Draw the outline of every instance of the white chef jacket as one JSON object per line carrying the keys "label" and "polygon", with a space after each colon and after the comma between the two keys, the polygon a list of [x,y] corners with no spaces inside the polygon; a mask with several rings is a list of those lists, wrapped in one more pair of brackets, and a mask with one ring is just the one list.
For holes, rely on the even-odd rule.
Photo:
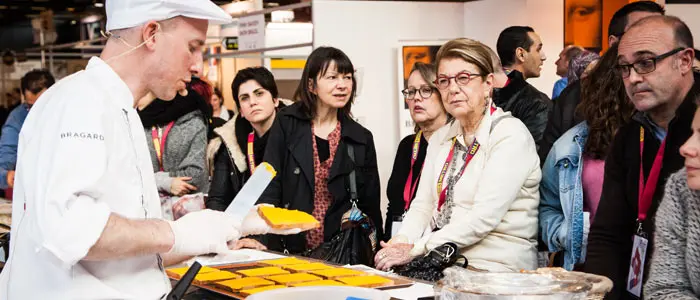
{"label": "white chef jacket", "polygon": [[102,60],[95,57],[90,60],[87,68],[60,81],[46,91],[32,108],[20,132],[14,194],[10,257],[0,277],[0,299],[158,299],[168,293],[171,287],[163,269],[160,257],[152,254],[129,258],[100,261],[88,261],[82,260],[99,238],[111,213],[134,219],[161,218],[160,205],[143,127],[134,106],[133,96],[124,81]]}

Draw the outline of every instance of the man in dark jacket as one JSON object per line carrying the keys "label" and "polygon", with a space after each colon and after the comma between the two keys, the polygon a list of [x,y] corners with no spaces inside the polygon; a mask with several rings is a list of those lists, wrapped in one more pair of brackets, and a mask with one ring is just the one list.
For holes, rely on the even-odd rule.
{"label": "man in dark jacket", "polygon": [[[580,101],[580,95],[581,91],[580,80],[569,84],[562,92],[559,98],[553,103],[553,107],[549,114],[548,121],[538,153],[543,165],[549,152],[555,141],[567,131],[583,120],[575,115],[575,110]],[[643,18],[654,15],[664,15],[664,9],[659,5],[652,1],[638,1],[626,5],[617,11],[612,18],[608,26],[609,45],[616,44],[627,29],[634,23]]]}
{"label": "man in dark jacket", "polygon": [[[677,150],[691,135],[691,125],[695,108],[694,102],[700,87],[700,76],[692,71],[693,55],[693,38],[687,26],[676,17],[652,16],[639,21],[628,30],[619,42],[618,67],[628,95],[637,111],[630,123],[619,129],[605,163],[605,174],[602,194],[589,237],[585,272],[607,276],[614,282],[614,288],[606,299],[634,299],[639,296],[640,283],[645,281],[653,247],[654,219],[656,211],[664,193],[664,186],[668,176],[683,167],[684,161]],[[634,249],[636,255],[632,257],[633,245],[641,242],[649,238],[646,251]]]}
{"label": "man in dark jacket", "polygon": [[505,29],[499,36],[497,43],[497,51],[508,76],[508,81],[505,87],[494,91],[494,103],[505,111],[510,111],[513,116],[521,120],[527,127],[537,144],[538,148],[547,122],[548,111],[552,101],[547,96],[525,81],[529,78],[535,78],[540,76],[541,68],[546,58],[542,49],[543,45],[539,37],[531,27],[521,26],[513,26]]}

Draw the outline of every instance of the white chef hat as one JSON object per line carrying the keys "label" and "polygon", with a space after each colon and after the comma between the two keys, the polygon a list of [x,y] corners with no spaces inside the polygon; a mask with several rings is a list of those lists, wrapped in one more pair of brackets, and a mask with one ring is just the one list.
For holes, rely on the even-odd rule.
{"label": "white chef hat", "polygon": [[191,18],[208,20],[210,24],[225,24],[233,21],[231,16],[215,4],[209,0],[106,0],[107,31],[134,27],[145,23],[149,21],[159,21],[179,16],[183,16]]}

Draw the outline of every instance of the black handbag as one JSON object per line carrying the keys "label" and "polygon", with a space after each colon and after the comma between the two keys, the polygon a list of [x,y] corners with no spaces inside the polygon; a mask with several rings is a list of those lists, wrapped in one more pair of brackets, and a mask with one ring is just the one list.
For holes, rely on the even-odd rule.
{"label": "black handbag", "polygon": [[[348,264],[352,265],[361,264],[374,267],[374,258],[377,241],[375,228],[373,223],[370,218],[357,207],[358,198],[357,191],[355,170],[354,169],[349,173],[350,189],[350,199],[352,206],[343,216],[341,223],[341,230],[330,240],[321,244],[316,248],[305,251],[302,256],[323,260],[343,265]],[[353,163],[355,159],[353,145],[348,145],[348,153]]]}
{"label": "black handbag", "polygon": [[455,243],[446,243],[431,250],[427,255],[416,258],[407,264],[402,266],[393,267],[394,272],[399,275],[416,279],[433,282],[437,282],[444,277],[443,271],[447,268],[456,265],[459,260],[463,258],[464,262],[460,266],[466,268],[468,264],[468,260],[464,256],[459,254],[459,250]]}

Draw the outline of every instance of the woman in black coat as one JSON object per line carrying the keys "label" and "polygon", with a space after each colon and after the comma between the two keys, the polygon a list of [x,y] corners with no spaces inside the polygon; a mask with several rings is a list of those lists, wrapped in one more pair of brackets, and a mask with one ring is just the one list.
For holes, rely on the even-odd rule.
{"label": "woman in black coat", "polygon": [[401,140],[397,150],[391,175],[387,185],[387,195],[389,202],[385,227],[384,240],[388,241],[399,229],[404,216],[415,196],[426,155],[429,140],[433,133],[446,124],[450,118],[443,106],[440,94],[434,84],[436,77],[436,70],[435,65],[416,62],[406,83],[406,88],[402,91],[412,119],[416,125],[416,133],[405,137]]}
{"label": "woman in black coat", "polygon": [[[290,236],[267,235],[263,240],[269,249],[297,253],[312,249],[329,240],[340,231],[341,219],[346,212],[351,209],[349,175],[354,170],[356,175],[358,198],[357,206],[373,223],[378,241],[382,238],[382,218],[380,208],[380,186],[374,142],[371,132],[352,119],[350,111],[356,92],[356,83],[353,64],[342,51],[331,47],[322,47],[313,51],[308,59],[295,97],[298,101],[280,112],[271,130],[264,159],[273,166],[277,174],[258,202],[308,212],[321,222],[321,228],[304,233]],[[351,159],[348,153],[348,146],[353,146],[355,159]]]}

